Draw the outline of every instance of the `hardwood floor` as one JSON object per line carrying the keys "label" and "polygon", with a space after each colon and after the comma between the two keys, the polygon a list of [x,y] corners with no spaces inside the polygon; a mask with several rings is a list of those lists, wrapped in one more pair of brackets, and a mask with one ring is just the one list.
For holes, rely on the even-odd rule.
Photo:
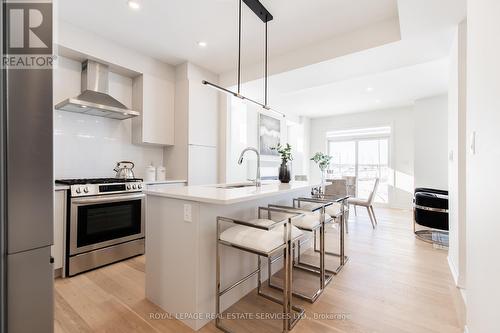
{"label": "hardwood floor", "polygon": [[[306,317],[298,323],[293,332],[449,332],[463,332],[465,312],[459,292],[454,286],[447,262],[447,252],[415,239],[412,232],[411,211],[375,209],[379,223],[377,230],[372,230],[367,213],[360,210],[358,217],[351,216],[346,244],[346,252],[350,258],[349,262],[314,304],[295,301],[306,309]],[[145,299],[144,284],[145,257],[141,256],[67,279],[57,279],[55,283],[55,332],[192,332],[189,328],[179,321],[170,318],[159,308]],[[238,332],[279,332],[281,322],[272,320],[227,320],[223,323]],[[280,311],[280,307],[252,293],[228,310],[233,313],[240,312],[252,312],[256,313]],[[297,272],[294,276],[297,288],[307,289],[315,279]],[[219,332],[212,323],[203,328],[200,332]],[[333,231],[328,237],[337,237]]]}

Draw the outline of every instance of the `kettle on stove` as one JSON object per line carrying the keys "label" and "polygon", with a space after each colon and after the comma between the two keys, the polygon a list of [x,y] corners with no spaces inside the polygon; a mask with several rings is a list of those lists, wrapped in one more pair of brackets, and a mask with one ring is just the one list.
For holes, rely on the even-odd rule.
{"label": "kettle on stove", "polygon": [[117,164],[114,170],[116,174],[115,178],[122,179],[131,179],[135,178],[133,170],[134,166],[135,166],[133,162],[127,161],[119,161],[121,162],[117,162]]}

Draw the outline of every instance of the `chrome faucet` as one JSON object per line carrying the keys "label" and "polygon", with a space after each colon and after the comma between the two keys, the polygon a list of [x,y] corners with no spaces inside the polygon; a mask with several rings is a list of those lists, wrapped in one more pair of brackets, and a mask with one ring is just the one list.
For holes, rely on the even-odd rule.
{"label": "chrome faucet", "polygon": [[252,151],[256,153],[257,157],[257,165],[256,178],[254,181],[256,187],[260,187],[261,185],[260,166],[260,155],[259,151],[255,148],[251,147],[246,147],[241,153],[238,162],[239,165],[241,165],[243,161],[244,154],[248,151]]}

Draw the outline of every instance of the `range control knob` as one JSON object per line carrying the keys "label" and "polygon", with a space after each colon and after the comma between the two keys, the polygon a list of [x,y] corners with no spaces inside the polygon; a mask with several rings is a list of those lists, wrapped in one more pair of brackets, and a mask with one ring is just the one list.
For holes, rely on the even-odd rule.
{"label": "range control knob", "polygon": [[76,189],[76,193],[79,194],[81,193],[81,188],[79,187],[77,188]]}
{"label": "range control knob", "polygon": [[85,193],[88,193],[89,192],[89,188],[87,187],[85,187],[84,190]]}
{"label": "range control knob", "polygon": [[135,188],[136,190],[137,186],[135,184],[132,186],[134,190]]}
{"label": "range control knob", "polygon": [[126,186],[127,190],[130,190],[131,189],[131,185],[130,184]]}
{"label": "range control knob", "polygon": [[142,189],[142,184],[138,184],[138,189]]}

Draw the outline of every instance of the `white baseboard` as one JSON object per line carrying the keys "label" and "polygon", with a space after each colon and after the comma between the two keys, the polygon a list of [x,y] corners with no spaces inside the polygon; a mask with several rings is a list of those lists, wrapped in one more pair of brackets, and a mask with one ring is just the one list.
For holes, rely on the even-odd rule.
{"label": "white baseboard", "polygon": [[449,256],[448,255],[447,259],[450,271],[452,275],[455,286],[459,289],[464,304],[467,304],[466,299],[466,291],[464,287],[459,285],[458,276],[458,272],[454,264],[451,260]]}
{"label": "white baseboard", "polygon": [[459,287],[460,292],[462,297],[462,299],[465,305],[467,305],[466,290],[463,288]]}
{"label": "white baseboard", "polygon": [[455,284],[458,288],[458,272],[453,262],[451,261],[450,256],[447,256],[447,259],[450,270]]}

